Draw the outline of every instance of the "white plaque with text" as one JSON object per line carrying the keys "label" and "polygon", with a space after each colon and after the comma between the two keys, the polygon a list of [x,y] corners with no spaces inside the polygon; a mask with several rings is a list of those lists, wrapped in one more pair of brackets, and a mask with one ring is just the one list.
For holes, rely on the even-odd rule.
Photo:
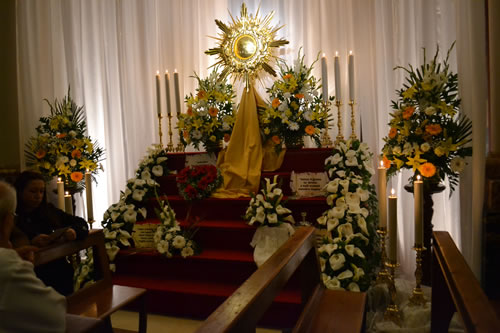
{"label": "white plaque with text", "polygon": [[147,223],[142,224],[136,223],[133,228],[134,232],[132,236],[134,243],[136,248],[155,248],[153,237],[159,224]]}
{"label": "white plaque with text", "polygon": [[200,153],[202,154],[186,155],[186,158],[185,167],[189,167],[201,165],[216,165],[217,161],[215,154],[207,153]]}
{"label": "white plaque with text", "polygon": [[325,187],[328,182],[328,178],[326,172],[314,173],[310,172],[302,173],[298,173],[292,172],[291,177],[290,183],[290,187],[292,191],[298,197],[312,197],[323,196],[326,194]]}

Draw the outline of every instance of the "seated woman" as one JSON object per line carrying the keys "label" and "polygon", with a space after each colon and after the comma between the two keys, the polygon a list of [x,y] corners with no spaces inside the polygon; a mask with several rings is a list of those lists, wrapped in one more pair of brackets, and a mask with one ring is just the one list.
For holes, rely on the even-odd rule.
{"label": "seated woman", "polygon": [[[57,240],[58,242],[69,241],[85,238],[88,234],[88,227],[86,221],[79,217],[68,214],[47,202],[46,197],[45,180],[41,174],[29,171],[26,171],[21,173],[15,183],[15,187],[17,191],[17,212],[16,227],[23,233],[13,237],[12,242],[15,246],[25,245],[27,239],[35,246],[43,247],[48,245],[55,240],[50,235],[56,230],[67,227],[66,229]],[[60,293],[67,296],[73,292],[73,279],[74,271],[71,263],[66,260],[62,259],[45,265],[37,267],[35,270],[38,277],[47,285],[52,287]]]}

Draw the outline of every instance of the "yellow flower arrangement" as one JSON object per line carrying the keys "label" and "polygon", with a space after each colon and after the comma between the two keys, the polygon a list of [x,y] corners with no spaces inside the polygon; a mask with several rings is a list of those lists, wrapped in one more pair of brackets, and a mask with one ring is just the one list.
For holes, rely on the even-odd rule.
{"label": "yellow flower arrangement", "polygon": [[281,79],[274,82],[273,86],[268,91],[270,98],[270,103],[266,108],[259,111],[259,118],[261,130],[264,141],[270,140],[274,145],[277,152],[281,151],[283,142],[288,146],[293,146],[300,145],[303,141],[303,136],[310,136],[320,147],[320,136],[321,130],[325,128],[325,121],[327,117],[327,112],[322,99],[317,90],[320,86],[315,77],[311,75],[314,63],[308,68],[304,63],[304,58],[299,50],[298,56],[292,68],[282,61],[279,65]]}
{"label": "yellow flower arrangement", "polygon": [[46,100],[50,108],[50,116],[40,118],[40,124],[36,129],[37,134],[29,139],[26,145],[25,153],[28,167],[46,176],[47,180],[55,176],[61,177],[72,191],[79,191],[83,189],[81,182],[87,169],[94,174],[98,172],[99,162],[104,158],[104,151],[96,142],[92,142],[91,138],[85,135],[86,127],[82,106],[77,106],[71,98],[69,90],[67,94],[60,103],[57,98],[53,104]]}
{"label": "yellow flower arrangement", "polygon": [[188,108],[186,113],[180,115],[178,125],[181,141],[184,145],[192,144],[196,149],[200,150],[200,144],[203,145],[206,151],[212,151],[222,140],[228,142],[230,138],[234,124],[235,118],[233,111],[233,104],[234,92],[231,85],[220,81],[217,71],[215,69],[207,79],[201,79],[195,74],[194,78],[198,80],[199,85],[196,95],[190,94],[185,99]]}
{"label": "yellow flower arrangement", "polygon": [[384,164],[389,165],[388,176],[403,168],[412,169],[416,175],[421,174],[424,178],[436,183],[447,177],[450,183],[451,194],[458,183],[458,175],[462,170],[465,164],[464,157],[472,155],[472,147],[465,147],[471,140],[471,121],[464,115],[459,113],[460,100],[458,96],[458,75],[453,73],[449,69],[448,58],[454,45],[451,46],[443,63],[438,63],[437,59],[439,52],[439,47],[434,57],[430,62],[426,64],[424,48],[424,64],[415,70],[410,64],[409,68],[397,67],[406,71],[408,75],[406,82],[398,92],[398,99],[392,102],[393,112],[391,116],[389,134],[383,139],[386,143],[382,150]]}

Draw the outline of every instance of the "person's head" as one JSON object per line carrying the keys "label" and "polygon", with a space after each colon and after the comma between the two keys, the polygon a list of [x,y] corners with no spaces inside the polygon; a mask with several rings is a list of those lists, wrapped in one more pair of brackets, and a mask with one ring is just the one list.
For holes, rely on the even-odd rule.
{"label": "person's head", "polygon": [[43,203],[46,203],[45,182],[44,177],[39,173],[31,171],[23,171],[19,176],[16,181],[14,185],[17,192],[18,207],[17,211],[31,211],[39,206]]}
{"label": "person's head", "polygon": [[9,247],[9,240],[12,229],[14,225],[14,215],[16,208],[16,192],[14,188],[9,184],[3,181],[0,181],[0,247]]}

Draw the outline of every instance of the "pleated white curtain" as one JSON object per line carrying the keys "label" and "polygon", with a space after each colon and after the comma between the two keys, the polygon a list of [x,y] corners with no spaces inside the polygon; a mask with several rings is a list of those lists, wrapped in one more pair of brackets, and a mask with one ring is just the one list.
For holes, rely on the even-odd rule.
{"label": "pleated white curtain", "polygon": [[[239,14],[242,0],[148,0],[144,1],[124,0],[44,0],[38,1],[18,0],[18,33],[20,130],[22,143],[33,133],[39,117],[49,112],[41,100],[64,96],[69,84],[77,102],[86,106],[89,135],[99,140],[106,150],[105,172],[99,177],[95,201],[96,216],[100,216],[110,204],[116,202],[127,178],[132,176],[148,145],[158,141],[154,76],[157,71],[180,72],[181,95],[195,90],[195,80],[189,77],[195,71],[204,77],[214,60],[203,52],[216,44],[210,37],[218,34],[214,19],[229,21],[228,9],[234,16]],[[280,54],[288,61],[292,62],[301,46],[307,63],[314,61],[319,53],[325,53],[328,59],[329,92],[334,95],[333,57],[338,50],[341,60],[342,82],[342,98],[345,104],[348,94],[347,54],[351,49],[355,55],[356,109],[358,137],[362,126],[363,140],[369,144],[376,157],[383,146],[382,138],[387,134],[391,99],[395,98],[394,92],[404,81],[404,72],[392,70],[396,65],[421,64],[423,46],[432,55],[438,44],[443,52],[457,39],[456,0],[401,1],[397,0],[288,0],[248,1],[247,5],[251,14],[260,6],[261,16],[275,10],[274,25],[286,24],[278,35],[291,41]],[[410,175],[404,173],[391,181],[399,196],[399,254],[403,272],[412,276],[414,267],[413,238],[413,198],[402,189]],[[460,229],[459,195],[458,190],[449,201],[448,192],[435,196],[434,229],[449,230],[456,242],[461,245]],[[350,136],[348,108],[344,107],[344,136]],[[457,52],[452,52],[451,65],[456,72]],[[329,131],[332,138],[337,135],[336,126]],[[314,74],[320,76],[319,63]],[[165,98],[163,94],[162,107],[165,111]]]}

